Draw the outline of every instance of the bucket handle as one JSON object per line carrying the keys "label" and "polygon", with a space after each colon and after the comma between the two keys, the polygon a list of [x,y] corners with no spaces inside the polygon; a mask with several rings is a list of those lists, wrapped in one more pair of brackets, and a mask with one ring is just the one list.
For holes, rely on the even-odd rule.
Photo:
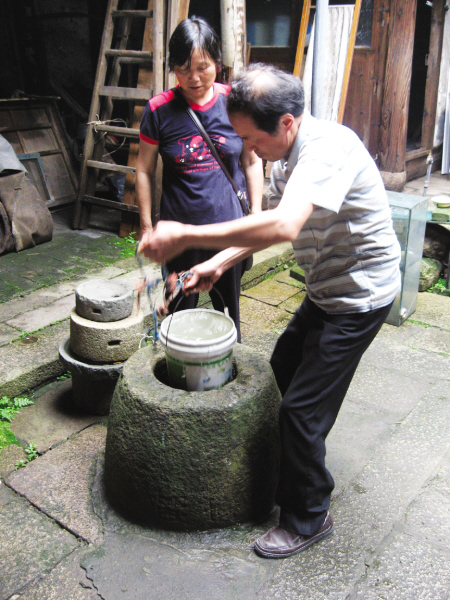
{"label": "bucket handle", "polygon": [[[224,300],[222,295],[217,288],[213,286],[210,291],[214,290],[218,295],[222,302],[224,307],[224,312],[225,316],[229,317],[229,312],[228,307],[226,307]],[[179,305],[183,298],[182,294],[180,297],[177,302],[174,309],[172,314],[171,317],[174,315]],[[169,332],[172,321],[172,317],[168,325],[166,337],[167,341],[167,345],[169,342]]]}

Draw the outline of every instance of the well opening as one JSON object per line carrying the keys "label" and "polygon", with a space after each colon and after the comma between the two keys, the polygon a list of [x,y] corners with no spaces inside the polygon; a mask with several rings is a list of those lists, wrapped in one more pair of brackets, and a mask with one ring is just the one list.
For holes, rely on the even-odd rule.
{"label": "well opening", "polygon": [[[182,388],[171,385],[169,378],[167,363],[167,359],[164,357],[155,362],[153,373],[156,379],[165,385],[174,389],[184,389]],[[232,374],[231,378],[223,387],[225,387],[229,384],[236,379],[238,372],[238,367],[235,359],[233,359],[232,366]],[[215,391],[212,389],[210,390],[203,390],[206,391]]]}

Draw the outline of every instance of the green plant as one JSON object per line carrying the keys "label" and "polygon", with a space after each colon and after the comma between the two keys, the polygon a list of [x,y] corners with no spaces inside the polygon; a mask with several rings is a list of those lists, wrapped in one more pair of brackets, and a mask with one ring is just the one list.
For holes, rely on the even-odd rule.
{"label": "green plant", "polygon": [[35,403],[27,397],[19,397],[12,399],[6,396],[2,396],[0,400],[0,418],[6,421],[11,422],[15,414],[23,407]]}
{"label": "green plant", "polygon": [[136,240],[135,238],[136,232],[131,232],[129,235],[123,238],[119,238],[118,240],[114,241],[114,245],[115,245],[121,248],[121,256],[124,258],[128,258],[134,256],[136,251]]}
{"label": "green plant", "polygon": [[12,444],[20,445],[20,442],[16,438],[11,429],[10,424],[16,413],[20,411],[23,407],[35,403],[27,397],[19,397],[12,399],[7,396],[2,396],[0,399],[0,449],[8,446]]}
{"label": "green plant", "polygon": [[57,377],[57,380],[63,380],[70,379],[72,376],[70,371],[65,372],[67,373],[62,374],[62,375]]}
{"label": "green plant", "polygon": [[423,326],[421,327],[427,328],[434,327],[431,325],[418,320],[410,319],[408,317],[407,322],[408,322],[413,324]]}
{"label": "green plant", "polygon": [[31,443],[27,445],[24,449],[25,452],[27,457],[26,459],[22,459],[16,462],[15,465],[15,469],[18,470],[18,469],[26,466],[26,464],[30,462],[39,456],[36,445],[32,442]]}
{"label": "green plant", "polygon": [[36,444],[32,442],[25,447],[25,452],[27,456],[27,461],[30,462],[39,456],[37,450]]}
{"label": "green plant", "polygon": [[427,290],[427,291],[431,293],[440,294],[446,291],[447,290],[446,283],[445,279],[441,278],[434,285]]}

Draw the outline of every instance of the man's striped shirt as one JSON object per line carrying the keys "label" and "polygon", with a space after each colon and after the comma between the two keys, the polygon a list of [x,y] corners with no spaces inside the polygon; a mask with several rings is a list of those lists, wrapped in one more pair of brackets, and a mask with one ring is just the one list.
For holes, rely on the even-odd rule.
{"label": "man's striped shirt", "polygon": [[308,200],[316,207],[293,244],[296,260],[305,271],[307,289],[311,300],[324,310],[331,313],[349,313],[373,310],[389,304],[400,290],[400,272],[399,267],[401,251],[393,226],[387,197],[379,171],[360,139],[353,131],[341,125],[316,119],[305,111],[297,136],[288,158],[274,163],[271,174],[271,195],[268,202],[271,209],[281,202],[284,207]]}

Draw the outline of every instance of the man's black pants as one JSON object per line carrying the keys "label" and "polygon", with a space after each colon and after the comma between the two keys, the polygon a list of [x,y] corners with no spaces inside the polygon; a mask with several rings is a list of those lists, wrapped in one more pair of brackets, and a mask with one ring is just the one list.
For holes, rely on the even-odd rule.
{"label": "man's black pants", "polygon": [[280,527],[305,535],[314,535],[321,526],[329,508],[334,482],[325,465],[325,440],[336,419],[342,403],[362,355],[375,337],[389,313],[391,305],[369,312],[346,314],[328,314],[316,306],[307,296],[276,344],[271,361],[279,389],[283,397],[280,412],[281,457],[280,476],[276,500],[281,509]]}

